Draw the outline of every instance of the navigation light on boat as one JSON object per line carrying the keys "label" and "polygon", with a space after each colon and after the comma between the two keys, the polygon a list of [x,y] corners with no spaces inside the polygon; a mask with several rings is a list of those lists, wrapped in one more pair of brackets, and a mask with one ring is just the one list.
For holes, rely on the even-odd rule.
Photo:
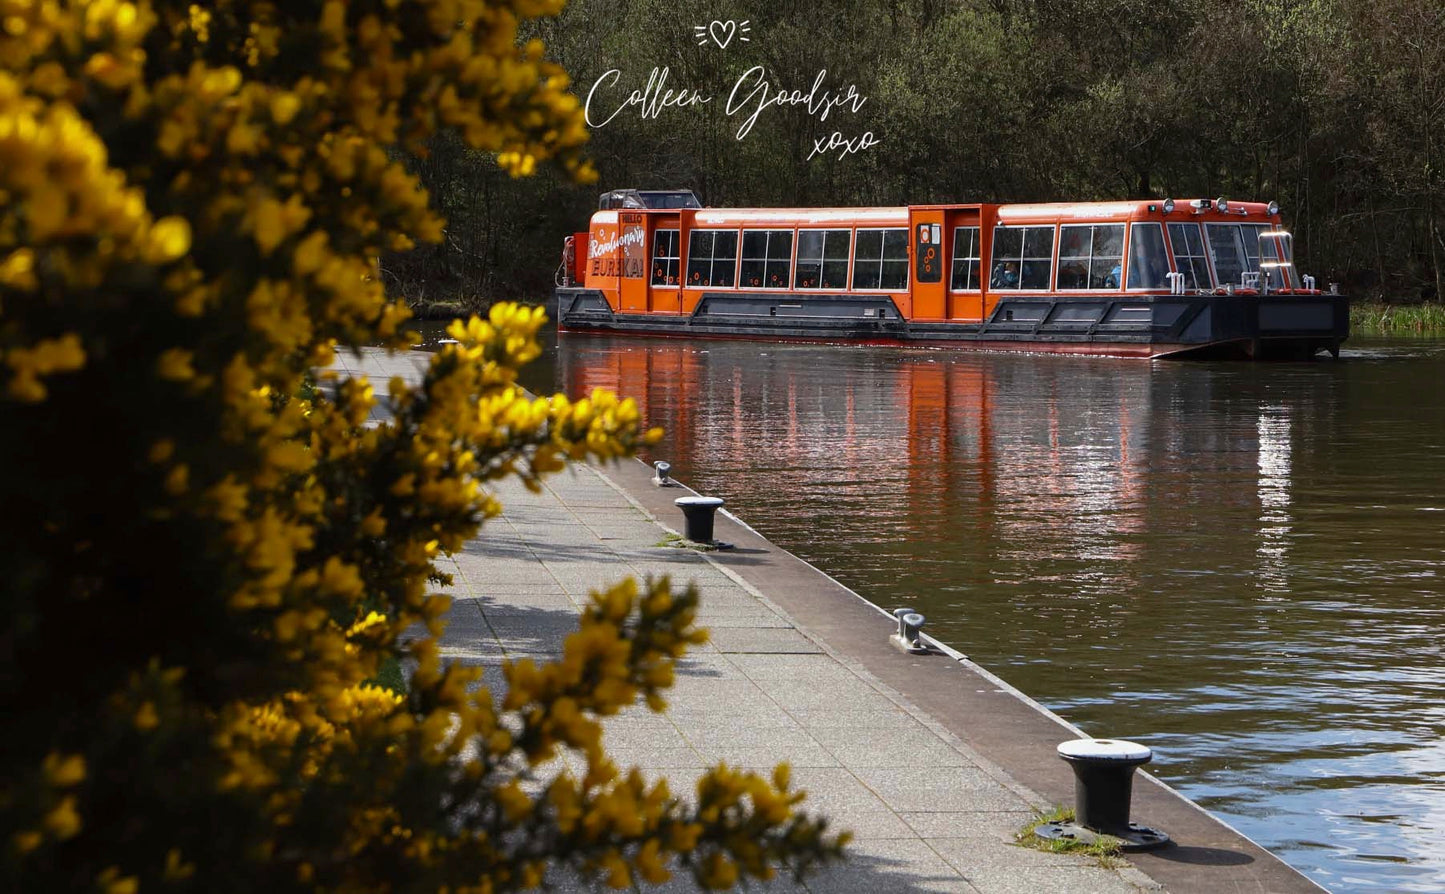
{"label": "navigation light on boat", "polygon": [[1163,212],[1166,214],[1170,214],[1174,211],[1175,204],[1173,198],[1168,198],[1163,203]]}
{"label": "navigation light on boat", "polygon": [[1229,207],[1225,198],[1221,196],[1215,200],[1214,204],[1217,211],[1224,213],[1228,211]]}
{"label": "navigation light on boat", "polygon": [[1277,201],[1270,201],[1267,206],[1267,212],[1271,217],[1277,215],[1279,212],[1279,206]]}

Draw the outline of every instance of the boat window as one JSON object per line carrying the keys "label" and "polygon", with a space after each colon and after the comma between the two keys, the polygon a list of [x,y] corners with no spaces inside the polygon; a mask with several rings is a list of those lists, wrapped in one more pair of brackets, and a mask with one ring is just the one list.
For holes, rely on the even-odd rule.
{"label": "boat window", "polygon": [[790,264],[793,235],[792,230],[744,230],[740,285],[749,288],[787,288],[790,280]]}
{"label": "boat window", "polygon": [[1232,284],[1237,287],[1243,284],[1243,274],[1250,269],[1245,254],[1239,226],[1230,224],[1206,224],[1206,233],[1210,250],[1210,255],[1218,281],[1222,285]]}
{"label": "boat window", "polygon": [[680,239],[678,229],[660,229],[655,232],[652,269],[652,285],[676,285],[678,281]]}
{"label": "boat window", "polygon": [[908,247],[907,242],[907,230],[903,228],[891,229],[858,229],[856,238],[853,289],[871,289],[899,290],[907,288]]}
{"label": "boat window", "polygon": [[1058,277],[1056,287],[1061,290],[1096,289],[1117,289],[1121,284],[1124,226],[1112,225],[1070,225],[1061,227]]}
{"label": "boat window", "polygon": [[691,190],[643,190],[637,192],[638,199],[648,208],[655,209],[701,209],[701,204]]}
{"label": "boat window", "polygon": [[953,251],[951,289],[956,290],[968,290],[975,291],[980,288],[979,272],[980,262],[979,246],[979,226],[955,227]]}
{"label": "boat window", "polygon": [[1241,228],[1248,269],[1262,271],[1270,289],[1280,289],[1288,286],[1284,274],[1290,263],[1289,255],[1288,238],[1268,225],[1248,225]]}
{"label": "boat window", "polygon": [[738,232],[729,230],[694,230],[691,234],[688,254],[687,285],[691,287],[733,287],[737,260]]}
{"label": "boat window", "polygon": [[847,281],[849,250],[851,231],[844,229],[834,230],[799,230],[795,284],[795,288],[820,288],[845,289]]}
{"label": "boat window", "polygon": [[1207,289],[1213,287],[1203,242],[1198,223],[1171,223],[1168,227],[1176,269],[1184,275],[1184,286],[1188,289]]}
{"label": "boat window", "polygon": [[1054,232],[1053,226],[1023,226],[1019,227],[997,226],[994,231],[993,258],[991,277],[991,289],[1048,289],[1050,280]]}
{"label": "boat window", "polygon": [[1166,275],[1169,269],[1162,228],[1158,223],[1133,223],[1131,227],[1127,287],[1131,289],[1157,289],[1167,286]]}

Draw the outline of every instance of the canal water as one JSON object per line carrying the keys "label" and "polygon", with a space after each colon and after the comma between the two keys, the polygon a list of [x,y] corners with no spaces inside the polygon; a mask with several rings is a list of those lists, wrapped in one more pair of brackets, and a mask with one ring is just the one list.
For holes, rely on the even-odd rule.
{"label": "canal water", "polygon": [[648,421],[667,430],[653,457],[670,460],[675,476],[727,505],[762,533],[886,608],[911,605],[926,614],[928,630],[1093,735],[1139,740],[1155,749],[1154,772],[1327,887],[1338,892],[1445,891],[1445,341],[1353,340],[1340,361],[1291,364],[1156,362],[869,347],[597,337],[565,334],[532,374],[532,385],[579,394],[603,386],[637,398]]}

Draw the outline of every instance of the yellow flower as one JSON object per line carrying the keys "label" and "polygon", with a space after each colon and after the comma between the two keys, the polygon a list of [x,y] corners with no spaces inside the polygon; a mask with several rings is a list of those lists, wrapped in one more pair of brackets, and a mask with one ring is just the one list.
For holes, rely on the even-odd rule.
{"label": "yellow flower", "polygon": [[48,240],[62,227],[68,211],[68,200],[63,191],[52,186],[43,186],[31,192],[26,208],[31,237],[36,243]]}
{"label": "yellow flower", "polygon": [[195,377],[196,373],[192,365],[193,353],[188,350],[180,348],[172,348],[163,352],[156,362],[157,374],[160,378],[173,381],[187,381]]}
{"label": "yellow flower", "polygon": [[522,791],[519,784],[515,780],[495,791],[495,796],[502,807],[508,822],[516,822],[530,815],[533,807],[531,800]]}
{"label": "yellow flower", "polygon": [[211,20],[211,13],[198,5],[193,4],[188,7],[189,25],[198,41],[204,44],[209,41],[209,27]]}
{"label": "yellow flower", "polygon": [[174,496],[184,495],[189,486],[189,467],[185,464],[177,464],[166,476],[164,484],[166,492]]}
{"label": "yellow flower", "polygon": [[82,824],[81,819],[76,809],[76,798],[72,796],[67,796],[43,818],[42,826],[58,840],[64,840],[72,837],[80,831]]}
{"label": "yellow flower", "polygon": [[328,239],[327,232],[319,230],[310,234],[299,242],[293,254],[293,266],[297,273],[304,275],[308,275],[320,269],[326,257],[325,251]]}
{"label": "yellow flower", "polygon": [[260,202],[253,214],[253,232],[254,238],[263,255],[269,255],[286,236],[283,219],[281,203],[268,197]]}
{"label": "yellow flower", "polygon": [[737,882],[738,872],[736,864],[726,856],[717,852],[713,852],[704,859],[701,869],[699,881],[704,888],[714,890],[726,889],[731,887]]}
{"label": "yellow flower", "polygon": [[138,708],[133,717],[133,724],[140,731],[147,732],[156,728],[159,724],[159,718],[154,702],[146,701]]}
{"label": "yellow flower", "polygon": [[369,537],[381,537],[385,532],[387,524],[380,508],[374,510],[362,521],[361,526],[362,533]]}
{"label": "yellow flower", "polygon": [[84,757],[78,754],[62,755],[52,751],[44,760],[43,769],[47,781],[52,785],[58,787],[69,787],[77,784],[85,778],[86,772],[86,765]]}
{"label": "yellow flower", "polygon": [[185,255],[190,250],[192,239],[190,224],[186,219],[176,216],[170,216],[155,222],[149,231],[143,256],[148,263],[155,264],[169,263]]}
{"label": "yellow flower", "polygon": [[138,879],[133,876],[122,876],[119,867],[110,866],[97,877],[97,885],[104,894],[137,894],[138,888]]}
{"label": "yellow flower", "polygon": [[248,487],[235,480],[234,476],[229,475],[206,491],[206,500],[213,508],[215,516],[222,521],[235,521],[242,518],[248,505]]}
{"label": "yellow flower", "polygon": [[110,53],[100,52],[90,57],[84,68],[84,73],[90,78],[113,90],[120,90],[130,84],[138,74],[136,67]]}
{"label": "yellow flower", "polygon": [[270,111],[273,119],[278,125],[285,126],[291,123],[300,109],[301,101],[293,92],[280,91],[273,96],[270,103]]}
{"label": "yellow flower", "polygon": [[43,835],[39,832],[31,830],[18,832],[12,836],[12,843],[16,851],[23,855],[38,848],[43,841]]}
{"label": "yellow flower", "polygon": [[86,354],[77,335],[68,333],[59,338],[39,340],[33,348],[13,348],[5,354],[5,360],[15,373],[7,387],[12,396],[27,402],[37,402],[45,399],[47,392],[39,380],[41,376],[59,372],[75,371],[83,367],[86,361]]}
{"label": "yellow flower", "polygon": [[38,287],[38,281],[34,273],[35,254],[31,248],[19,248],[14,251],[0,263],[0,285],[24,291],[32,290]]}
{"label": "yellow flower", "polygon": [[166,881],[179,881],[191,877],[195,872],[196,867],[194,863],[184,862],[181,852],[177,849],[173,848],[168,851],[163,876]]}
{"label": "yellow flower", "polygon": [[664,883],[671,878],[671,873],[665,866],[660,855],[661,841],[656,838],[650,838],[642,846],[634,859],[637,870],[644,880],[650,884],[656,885]]}

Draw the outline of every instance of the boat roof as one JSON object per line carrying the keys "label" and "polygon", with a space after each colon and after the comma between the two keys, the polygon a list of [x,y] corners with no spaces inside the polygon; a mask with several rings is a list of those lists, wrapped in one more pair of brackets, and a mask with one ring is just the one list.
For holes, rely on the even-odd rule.
{"label": "boat roof", "polygon": [[[743,225],[766,226],[907,226],[911,210],[994,210],[999,224],[1058,222],[1126,221],[1162,213],[1163,199],[1141,199],[1119,201],[1003,204],[993,205],[944,203],[906,206],[802,208],[699,208],[691,213],[693,227],[714,227]],[[1225,212],[1217,211],[1209,200],[1175,199],[1171,221],[1185,222],[1202,219],[1212,222],[1226,222],[1240,217],[1272,219],[1267,203],[1230,201]],[[593,215],[593,223],[616,223],[616,211],[600,211]],[[651,208],[651,213],[677,213],[678,209]]]}

